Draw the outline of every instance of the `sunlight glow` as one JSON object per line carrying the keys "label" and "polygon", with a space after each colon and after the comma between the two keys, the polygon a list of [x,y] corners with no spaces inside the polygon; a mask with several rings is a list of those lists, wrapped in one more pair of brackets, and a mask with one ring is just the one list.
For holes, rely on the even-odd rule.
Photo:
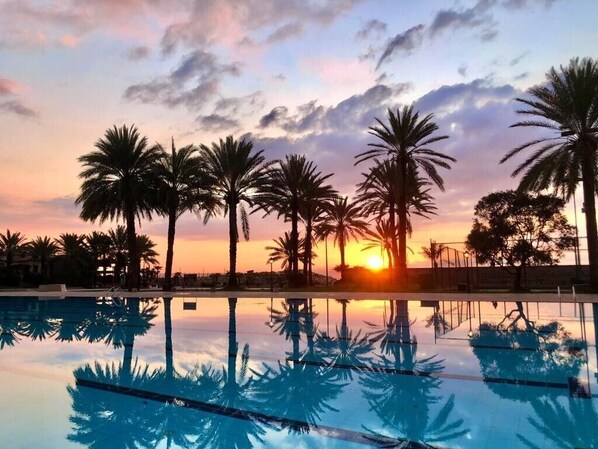
{"label": "sunlight glow", "polygon": [[367,267],[374,270],[381,269],[383,266],[383,261],[381,257],[377,255],[371,255],[367,260]]}

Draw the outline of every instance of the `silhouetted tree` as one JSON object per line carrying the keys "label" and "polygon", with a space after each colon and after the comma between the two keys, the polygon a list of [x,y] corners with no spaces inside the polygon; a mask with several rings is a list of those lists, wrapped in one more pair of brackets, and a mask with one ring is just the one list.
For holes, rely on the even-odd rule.
{"label": "silhouetted tree", "polygon": [[439,128],[432,120],[434,115],[430,114],[420,120],[419,113],[414,111],[412,106],[404,106],[401,110],[397,109],[395,114],[389,107],[388,112],[388,125],[377,118],[378,126],[369,127],[370,134],[382,141],[368,144],[372,149],[361,153],[356,156],[356,164],[382,156],[388,157],[397,164],[402,185],[398,190],[397,203],[397,211],[399,240],[398,244],[399,256],[397,265],[402,283],[406,282],[407,252],[406,242],[408,222],[408,190],[407,185],[410,178],[409,173],[421,169],[427,176],[440,190],[444,191],[444,183],[436,167],[450,169],[449,162],[456,162],[454,158],[445,154],[432,150],[428,146],[434,143],[449,138],[445,135],[433,135]]}
{"label": "silhouetted tree", "polygon": [[79,176],[83,181],[80,194],[75,201],[82,206],[80,217],[87,221],[98,220],[100,224],[105,221],[123,218],[126,223],[128,251],[128,269],[127,286],[130,291],[138,287],[140,275],[137,256],[136,221],[142,218],[150,219],[156,205],[156,186],[155,165],[160,153],[156,147],[148,147],[147,137],[141,137],[135,126],[128,127],[125,125],[120,128],[114,127],[106,131],[104,136],[95,143],[96,150],[79,157],[79,161],[85,166]]}
{"label": "silhouetted tree", "polygon": [[475,217],[473,227],[467,238],[466,247],[475,252],[477,260],[482,263],[491,263],[501,267],[511,274],[515,275],[513,288],[516,292],[522,289],[522,269],[527,265],[556,264],[565,250],[574,248],[575,242],[573,228],[562,213],[565,204],[563,199],[548,195],[531,195],[523,192],[509,191],[502,191],[492,193],[482,198],[475,207]]}
{"label": "silhouetted tree", "polygon": [[206,172],[209,176],[208,183],[216,201],[209,210],[205,212],[206,219],[221,213],[229,218],[229,270],[228,287],[237,287],[236,271],[237,249],[239,238],[237,214],[240,213],[242,232],[245,240],[249,240],[249,221],[247,207],[252,208],[258,198],[259,189],[263,187],[265,180],[265,168],[263,150],[254,152],[253,143],[248,140],[235,141],[232,135],[224,140],[220,139],[218,143],[214,142],[211,147],[201,145],[201,155],[206,167]]}

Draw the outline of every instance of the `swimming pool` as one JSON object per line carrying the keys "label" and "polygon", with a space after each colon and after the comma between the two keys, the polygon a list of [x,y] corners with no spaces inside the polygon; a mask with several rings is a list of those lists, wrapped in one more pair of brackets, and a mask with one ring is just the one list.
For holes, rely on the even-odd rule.
{"label": "swimming pool", "polygon": [[69,298],[59,300],[0,297],[0,377],[3,405],[0,412],[0,447],[41,448],[366,448],[598,448],[595,321],[592,304],[500,303],[469,301],[411,301],[242,298],[103,299]]}

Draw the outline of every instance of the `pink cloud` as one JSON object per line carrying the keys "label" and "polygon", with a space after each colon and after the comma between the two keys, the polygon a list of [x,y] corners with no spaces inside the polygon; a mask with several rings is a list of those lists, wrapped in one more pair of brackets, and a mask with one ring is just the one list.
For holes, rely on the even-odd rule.
{"label": "pink cloud", "polygon": [[22,89],[22,86],[15,82],[11,80],[3,78],[0,78],[0,95],[9,95],[17,93]]}
{"label": "pink cloud", "polygon": [[60,42],[63,46],[67,47],[72,48],[78,45],[79,41],[80,40],[76,37],[71,35],[65,35],[60,38]]}

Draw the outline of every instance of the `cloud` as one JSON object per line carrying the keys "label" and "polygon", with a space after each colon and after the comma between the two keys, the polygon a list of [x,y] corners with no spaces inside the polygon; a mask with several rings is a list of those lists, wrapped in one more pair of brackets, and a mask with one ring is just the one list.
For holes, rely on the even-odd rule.
{"label": "cloud", "polygon": [[132,85],[125,90],[123,97],[130,101],[137,101],[143,103],[159,103],[171,108],[181,105],[184,105],[191,110],[200,110],[208,102],[215,98],[218,93],[222,79],[226,76],[240,76],[240,68],[238,64],[221,64],[213,53],[200,50],[184,55],[177,67],[168,76],[158,77],[148,82]]}
{"label": "cloud", "polygon": [[266,42],[269,43],[274,43],[286,40],[287,39],[301,35],[303,31],[303,25],[298,22],[292,22],[281,26],[274,31],[267,37]]}
{"label": "cloud", "polygon": [[429,92],[416,101],[417,107],[423,112],[429,113],[432,112],[438,115],[444,115],[449,114],[456,110],[467,106],[476,107],[489,101],[496,101],[507,102],[516,96],[517,92],[513,86],[507,84],[499,86],[492,85],[490,80],[486,79],[476,79],[469,83],[462,83],[450,85],[445,85]]}
{"label": "cloud", "polygon": [[421,46],[423,41],[424,25],[420,24],[413,27],[404,32],[397,35],[388,42],[377,64],[376,69],[380,67],[382,63],[389,59],[393,54],[398,53],[410,54],[415,49]]}
{"label": "cloud", "polygon": [[519,64],[520,61],[528,55],[529,55],[529,51],[527,51],[520,54],[520,55],[512,59],[511,60],[509,63],[510,66],[514,66],[518,64]]}
{"label": "cloud", "polygon": [[262,116],[259,122],[259,128],[266,128],[271,125],[275,125],[281,123],[283,123],[288,120],[288,108],[284,106],[277,106],[271,110],[268,114]]}
{"label": "cloud", "polygon": [[466,64],[461,64],[458,68],[458,72],[462,77],[466,77],[467,75],[468,65]]}
{"label": "cloud", "polygon": [[126,55],[128,59],[133,60],[137,60],[146,59],[150,56],[152,51],[149,47],[145,46],[138,46],[132,48],[127,51]]}
{"label": "cloud", "polygon": [[232,134],[235,130],[239,128],[239,121],[235,119],[216,114],[209,114],[211,115],[199,116],[196,121],[200,124],[201,129],[208,131],[228,131],[228,134]]}
{"label": "cloud", "polygon": [[80,40],[76,37],[71,35],[63,35],[59,40],[60,44],[64,46],[65,47],[73,48],[78,45],[79,41]]}
{"label": "cloud", "polygon": [[11,100],[0,103],[0,112],[14,113],[15,114],[24,117],[37,117],[38,113],[24,104],[19,100]]}
{"label": "cloud", "polygon": [[355,35],[356,39],[360,40],[364,40],[369,38],[374,35],[378,37],[386,33],[387,29],[387,24],[377,19],[372,19],[367,22]]}
{"label": "cloud", "polygon": [[433,36],[447,30],[454,30],[462,28],[475,28],[484,27],[485,29],[482,35],[483,40],[490,40],[492,35],[492,28],[497,25],[489,11],[496,3],[496,0],[479,0],[473,7],[459,10],[451,9],[445,9],[438,12],[429,28],[429,32]]}
{"label": "cloud", "polygon": [[162,50],[166,53],[170,53],[180,46],[191,48],[203,47],[215,43],[221,43],[236,45],[251,33],[257,34],[281,23],[293,24],[294,30],[290,28],[284,32],[288,33],[292,31],[297,32],[299,27],[304,27],[313,23],[324,25],[329,24],[352,9],[362,0],[323,0],[315,2],[306,2],[302,0],[289,0],[282,2],[278,0],[222,0],[217,2],[212,0],[194,0],[188,16],[184,19],[171,24],[166,30],[161,41]]}
{"label": "cloud", "polygon": [[16,94],[17,92],[21,90],[21,86],[17,83],[11,80],[3,78],[0,78],[0,96]]}
{"label": "cloud", "polygon": [[542,3],[544,7],[548,8],[558,1],[556,0],[506,0],[501,3],[505,8],[514,10],[527,8],[528,7],[532,7]]}
{"label": "cloud", "polygon": [[374,117],[383,113],[387,106],[399,95],[410,88],[409,84],[384,85],[379,84],[367,89],[364,93],[351,96],[340,102],[335,106],[327,107],[320,105],[314,100],[299,106],[295,114],[290,115],[287,106],[278,106],[272,109],[269,113],[262,116],[259,122],[259,128],[263,129],[276,126],[289,133],[294,133],[342,131],[348,128],[353,129],[365,129],[372,123]]}
{"label": "cloud", "polygon": [[185,0],[168,2],[167,0],[134,0],[130,1],[110,0],[49,0],[42,2],[34,0],[5,0],[0,6],[0,48],[43,47],[51,46],[56,47],[64,46],[71,47],[78,44],[80,40],[94,31],[99,30],[106,34],[123,38],[146,38],[156,32],[152,27],[156,22],[168,20],[168,16],[180,13],[181,8],[187,8],[189,3]]}

